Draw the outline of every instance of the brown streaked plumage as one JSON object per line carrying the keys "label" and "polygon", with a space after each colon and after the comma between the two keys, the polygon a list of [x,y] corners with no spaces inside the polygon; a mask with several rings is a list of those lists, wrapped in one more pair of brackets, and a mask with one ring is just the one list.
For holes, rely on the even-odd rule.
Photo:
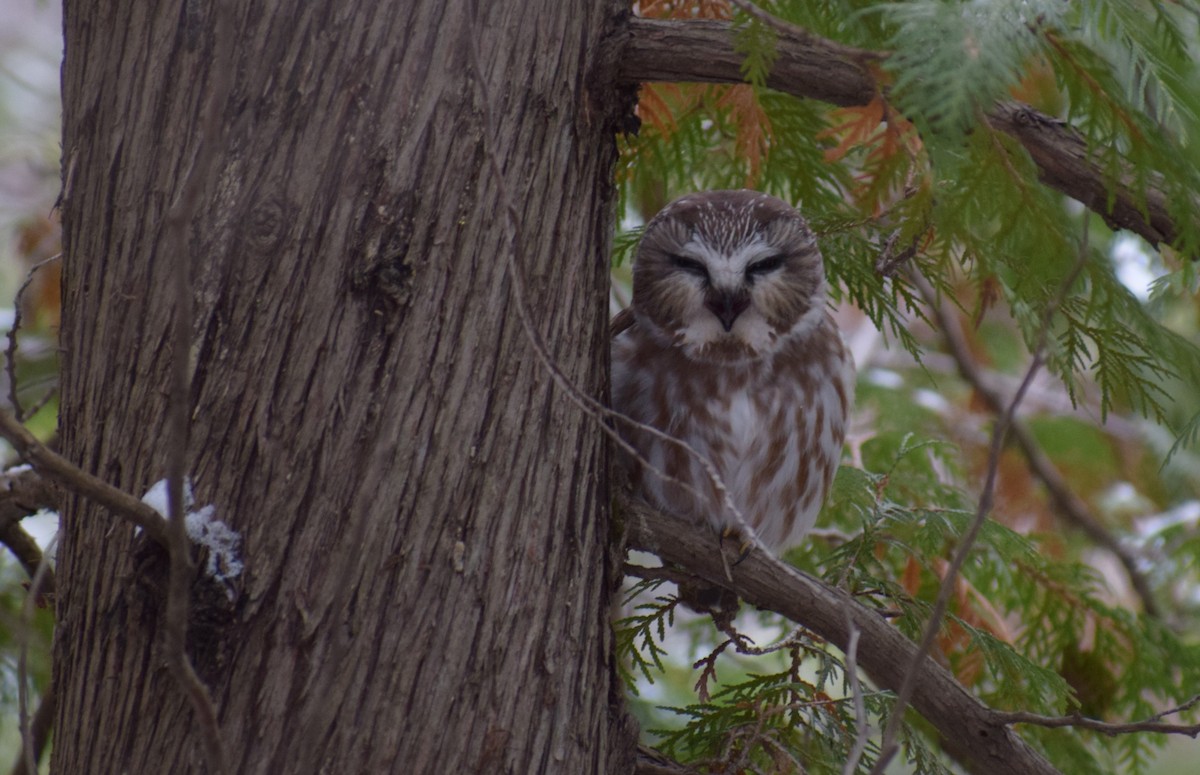
{"label": "brown streaked plumage", "polygon": [[633,264],[633,304],[612,319],[613,403],[617,412],[681,440],[715,467],[745,525],[730,511],[702,461],[686,449],[621,421],[617,427],[647,465],[626,459],[634,486],[655,505],[722,532],[750,530],[776,552],[797,544],[812,527],[838,465],[853,392],[853,364],[827,307],[823,262],[813,236],[799,212],[777,198],[746,190],[701,192],[668,204],[647,226]]}

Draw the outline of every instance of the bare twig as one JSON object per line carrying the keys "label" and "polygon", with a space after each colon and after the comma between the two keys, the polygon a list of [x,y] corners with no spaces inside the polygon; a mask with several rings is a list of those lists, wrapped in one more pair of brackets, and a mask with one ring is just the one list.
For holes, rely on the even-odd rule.
{"label": "bare twig", "polygon": [[[36,773],[39,750],[30,721],[28,710],[29,699],[28,676],[28,657],[30,634],[33,628],[34,609],[42,593],[42,586],[48,578],[52,579],[52,573],[43,553],[39,561],[35,572],[31,577],[30,588],[22,607],[22,620],[19,628],[18,675],[19,722],[22,741],[23,761],[28,772]],[[51,548],[57,540],[57,536],[51,542]]]}
{"label": "bare twig", "polygon": [[804,627],[797,627],[786,637],[772,644],[761,647],[753,645],[753,639],[737,630],[730,621],[725,621],[713,615],[713,622],[717,629],[728,637],[738,654],[749,656],[762,656],[796,647],[811,648],[805,645],[804,636],[808,633]]}
{"label": "bare twig", "polygon": [[870,732],[866,711],[864,696],[857,672],[857,652],[861,631],[855,626],[851,617],[847,612],[847,628],[849,632],[849,641],[845,652],[846,660],[845,664],[855,710],[856,730],[855,743],[843,767],[843,775],[854,775],[861,759],[865,752]]}
{"label": "bare twig", "polygon": [[1147,720],[1151,722],[1158,721],[1168,716],[1177,714],[1191,709],[1200,704],[1200,694],[1197,694],[1182,703],[1178,705],[1155,714]]}
{"label": "bare twig", "polygon": [[[880,775],[898,750],[896,738],[903,724],[903,713],[911,697],[917,678],[918,661],[929,654],[941,626],[960,571],[993,507],[996,483],[1003,444],[1016,415],[1016,411],[1042,365],[1052,319],[1088,261],[1088,236],[1089,220],[1085,215],[1078,259],[1043,312],[1042,325],[1030,364],[1022,381],[1003,413],[999,414],[993,428],[989,451],[986,477],[978,502],[976,513],[967,531],[963,536],[946,570],[912,665],[906,674],[882,737],[880,756],[871,770],[872,775]],[[915,266],[910,266],[906,273],[913,282],[927,281]]]}
{"label": "bare twig", "polygon": [[1195,738],[1200,735],[1200,723],[1190,725],[1165,723],[1161,721],[1164,717],[1181,713],[1200,704],[1200,695],[1195,695],[1184,703],[1156,714],[1141,722],[1112,723],[1077,715],[1054,717],[1025,712],[998,713],[998,717],[1006,724],[1029,724],[1051,728],[1066,727],[1084,728],[1112,736],[1121,734],[1140,733],[1181,734]]}
{"label": "bare twig", "polygon": [[[207,687],[197,675],[186,652],[191,583],[196,573],[186,523],[185,484],[186,480],[191,396],[192,260],[187,230],[199,210],[205,188],[217,175],[217,157],[224,135],[223,114],[232,86],[231,63],[214,57],[209,72],[211,82],[196,143],[197,152],[181,183],[178,194],[165,219],[163,239],[165,252],[175,261],[172,276],[173,299],[171,377],[166,422],[166,472],[168,516],[167,545],[170,558],[165,623],[163,634],[167,666],[187,697],[201,731],[210,772],[222,775],[227,771],[227,760],[221,736],[217,710]],[[214,23],[213,46],[228,45],[233,41],[232,10],[225,1],[213,4]]]}
{"label": "bare twig", "polygon": [[[1055,465],[1044,452],[1027,425],[1015,417],[1009,430],[1026,459],[1032,474],[1043,484],[1060,517],[1069,524],[1084,532],[1092,541],[1114,555],[1124,568],[1132,586],[1148,615],[1161,617],[1161,612],[1148,580],[1138,567],[1137,557],[1132,549],[1121,542],[1091,513],[1087,506],[1071,489]],[[969,383],[993,413],[1000,414],[1006,403],[1000,392],[985,375],[973,357],[959,322],[948,304],[938,300],[936,292],[924,277],[913,274],[910,279],[932,312],[961,377]]]}
{"label": "bare twig", "polygon": [[883,735],[880,756],[871,771],[872,775],[882,774],[898,748],[896,738],[903,724],[904,711],[911,699],[918,679],[920,661],[927,659],[941,626],[960,571],[992,509],[1000,455],[1006,434],[1018,405],[1043,362],[1043,354],[1040,348],[1035,354],[1020,387],[1004,413],[995,423],[990,444],[986,479],[979,499],[975,517],[962,537],[945,573],[916,653],[903,681]]}
{"label": "bare twig", "polygon": [[45,750],[51,732],[57,701],[55,685],[51,682],[43,694],[28,726],[28,734],[24,736],[21,750],[10,771],[10,775],[37,775],[37,764]]}
{"label": "bare twig", "polygon": [[18,335],[21,324],[23,294],[32,282],[37,271],[51,262],[61,259],[61,253],[34,264],[30,269],[24,281],[15,294],[13,320],[7,334],[8,342],[5,355],[6,359],[5,367],[9,381],[9,400],[13,411],[18,420],[22,422],[37,411],[33,411],[27,416],[22,410],[18,396],[17,387],[16,369],[15,365],[18,346]]}
{"label": "bare twig", "polygon": [[7,411],[0,409],[0,435],[8,441],[23,459],[42,475],[57,482],[70,490],[111,510],[119,516],[145,531],[149,538],[166,547],[166,524],[157,511],[133,496],[84,471],[47,448]]}
{"label": "bare twig", "polygon": [[1200,724],[1187,725],[1152,722],[1111,723],[1080,716],[1049,717],[1027,712],[1013,712],[1000,715],[1000,719],[1006,724],[1029,724],[1051,728],[1072,727],[1097,731],[1110,736],[1121,734],[1138,733],[1180,734],[1195,738],[1200,734]]}
{"label": "bare twig", "polygon": [[46,390],[39,399],[26,410],[25,417],[27,419],[36,416],[40,410],[46,406],[58,391],[56,383]]}

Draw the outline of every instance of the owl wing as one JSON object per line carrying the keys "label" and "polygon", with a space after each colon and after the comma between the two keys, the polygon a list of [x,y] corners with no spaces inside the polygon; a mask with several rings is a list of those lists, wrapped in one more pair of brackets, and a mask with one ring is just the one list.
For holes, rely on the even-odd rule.
{"label": "owl wing", "polygon": [[615,338],[625,331],[632,327],[636,321],[632,308],[627,307],[621,311],[610,320],[610,338]]}

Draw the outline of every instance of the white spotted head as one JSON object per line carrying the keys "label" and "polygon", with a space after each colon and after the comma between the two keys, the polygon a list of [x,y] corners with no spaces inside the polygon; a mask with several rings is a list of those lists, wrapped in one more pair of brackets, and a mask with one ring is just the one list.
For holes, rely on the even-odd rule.
{"label": "white spotted head", "polygon": [[633,268],[633,309],[638,316],[695,360],[710,362],[744,361],[764,357],[778,350],[784,341],[811,331],[823,317],[826,295],[823,262],[814,237],[799,212],[778,198],[748,190],[717,190],[688,195],[672,202],[649,222],[637,251]]}

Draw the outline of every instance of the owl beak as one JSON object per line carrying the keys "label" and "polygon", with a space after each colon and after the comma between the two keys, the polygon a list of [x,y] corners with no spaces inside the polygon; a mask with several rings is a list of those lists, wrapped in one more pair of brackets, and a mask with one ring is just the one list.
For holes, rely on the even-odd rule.
{"label": "owl beak", "polygon": [[724,329],[727,333],[731,332],[733,326],[737,318],[748,308],[750,301],[748,295],[743,292],[723,290],[709,295],[705,302],[705,306],[720,320]]}

